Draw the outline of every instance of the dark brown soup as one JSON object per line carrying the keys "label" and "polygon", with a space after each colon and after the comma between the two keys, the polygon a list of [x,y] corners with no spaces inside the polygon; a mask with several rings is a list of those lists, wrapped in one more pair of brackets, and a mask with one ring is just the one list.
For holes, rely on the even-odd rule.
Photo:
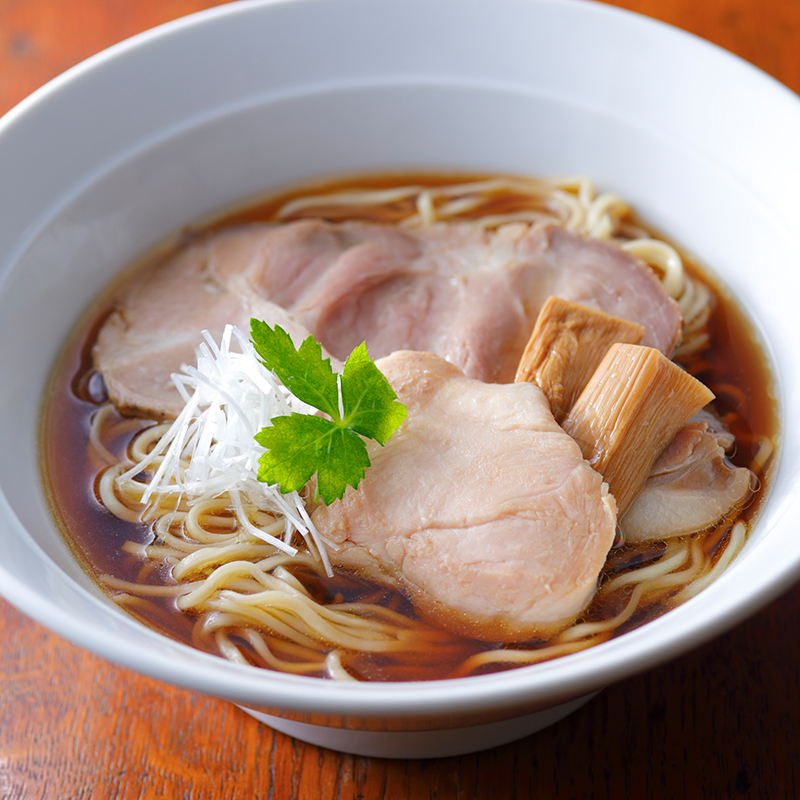
{"label": "dark brown soup", "polygon": [[[102,378],[92,370],[91,348],[98,329],[108,312],[111,294],[105,295],[81,321],[55,367],[42,418],[42,469],[55,515],[68,542],[88,572],[98,579],[106,574],[133,583],[159,584],[172,582],[168,563],[145,561],[127,543],[151,544],[155,537],[149,525],[123,521],[107,511],[99,501],[96,483],[103,465],[96,462],[88,445],[92,416],[106,399]],[[715,308],[709,324],[710,346],[685,360],[683,366],[716,393],[715,409],[736,436],[736,449],[729,457],[738,467],[757,464],[762,443],[775,440],[778,424],[772,379],[765,356],[751,325],[734,301],[695,265],[686,262],[690,272],[712,288]],[[458,666],[474,654],[497,646],[443,633],[442,656],[395,660],[379,655],[349,653],[346,657],[346,669],[356,678],[371,680],[435,679],[457,674]],[[402,595],[370,584],[351,574],[330,580],[300,566],[293,571],[320,602],[339,603],[369,596],[413,618],[413,607]],[[196,618],[176,610],[174,597],[152,597],[127,607],[138,619],[181,641],[213,650],[196,636]],[[478,179],[474,176],[403,175],[352,179],[324,186],[322,193],[358,188],[380,189],[406,184],[434,186]],[[665,545],[659,543],[637,546],[623,545],[611,551],[600,582],[661,559]],[[271,221],[287,201],[303,195],[307,190],[294,190],[213,221],[206,227],[215,228],[254,221]],[[373,213],[317,204],[312,213],[334,220],[354,217],[393,222],[413,211],[411,200],[400,199]],[[105,445],[122,459],[133,435],[150,422],[111,415],[105,427]],[[635,612],[603,638],[620,634],[670,609],[669,594],[651,601],[643,600]],[[578,622],[612,618],[626,604],[630,591],[606,595],[601,592]],[[523,201],[514,194],[497,191],[465,217],[514,212]],[[765,463],[755,469],[761,486],[738,518],[752,521],[761,505],[770,473]],[[698,536],[705,557],[710,563],[728,535],[730,524]],[[475,673],[514,665],[501,662],[468,670]],[[547,642],[536,642],[511,649],[542,648]],[[625,222],[633,228],[642,227],[632,216]]]}

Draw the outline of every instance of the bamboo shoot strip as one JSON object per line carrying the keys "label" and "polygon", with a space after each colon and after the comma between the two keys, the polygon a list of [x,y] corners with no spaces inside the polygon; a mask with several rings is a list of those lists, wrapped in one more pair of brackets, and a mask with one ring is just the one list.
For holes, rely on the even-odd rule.
{"label": "bamboo shoot strip", "polygon": [[619,342],[636,344],[642,339],[645,329],[638,324],[552,296],[543,305],[516,373],[515,382],[535,382],[546,394],[556,421],[562,422],[612,344]]}
{"label": "bamboo shoot strip", "polygon": [[680,428],[696,413],[715,397],[710,390],[655,349],[632,344],[615,344],[610,349],[576,402],[562,426],[578,443],[586,459],[604,478],[617,503],[618,517],[622,516],[640,491],[656,459]]}

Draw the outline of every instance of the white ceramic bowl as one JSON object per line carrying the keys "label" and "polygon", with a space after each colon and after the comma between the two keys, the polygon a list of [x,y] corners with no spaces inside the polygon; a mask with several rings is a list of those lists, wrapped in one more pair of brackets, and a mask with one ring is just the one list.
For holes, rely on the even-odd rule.
{"label": "white ceramic bowl", "polygon": [[[414,757],[468,752],[521,737],[561,717],[603,686],[694,647],[751,614],[796,580],[800,566],[800,329],[796,324],[800,254],[800,193],[800,99],[731,55],[674,29],[606,6],[575,0],[291,0],[236,3],[163,26],[99,54],[38,91],[0,121],[0,432],[0,591],[26,613],[75,643],[156,678],[230,700],[258,711],[272,726],[312,742],[356,753]],[[780,463],[761,517],[741,556],[714,585],[680,608],[625,636],[561,660],[491,676],[421,684],[342,685],[237,666],[164,638],[123,614],[86,579],[54,528],[40,484],[37,461],[38,416],[43,387],[58,347],[91,298],[131,259],[183,224],[269,188],[329,173],[422,167],[541,174],[584,173],[630,200],[645,218],[699,255],[737,296],[755,322],[777,375],[782,424]]]}

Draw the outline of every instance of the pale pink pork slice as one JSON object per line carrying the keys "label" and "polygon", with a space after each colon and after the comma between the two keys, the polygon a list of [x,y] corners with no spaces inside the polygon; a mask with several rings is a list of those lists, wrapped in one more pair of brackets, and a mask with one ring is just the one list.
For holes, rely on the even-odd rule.
{"label": "pale pink pork slice", "polygon": [[[298,336],[310,331],[334,357],[343,359],[364,340],[375,358],[405,349],[435,352],[473,377],[488,382],[511,382],[541,306],[551,294],[641,323],[647,332],[643,341],[669,354],[679,339],[681,320],[677,307],[645,264],[612,245],[583,239],[556,226],[508,225],[491,232],[472,224],[444,224],[415,228],[358,223],[333,224],[312,219],[280,225],[253,224],[204,234],[175,255],[142,276],[135,276],[119,293],[116,306],[99,335],[93,355],[116,404],[127,411],[162,417],[173,415],[178,396],[168,379],[201,341],[203,328],[216,333],[227,322],[248,330],[250,314],[294,330]],[[152,377],[151,389],[146,388],[148,372]]]}
{"label": "pale pink pork slice", "polygon": [[[676,303],[666,295],[659,281],[645,264],[610,243],[587,240],[554,225],[534,226],[512,224],[488,232],[473,224],[441,224],[420,228],[401,229],[345,223],[336,229],[355,235],[385,238],[386,245],[378,249],[372,239],[352,244],[322,273],[316,284],[290,307],[329,350],[342,359],[360,342],[366,341],[374,358],[402,349],[433,351],[463,369],[467,375],[489,382],[512,382],[522,353],[544,302],[551,294],[644,325],[643,343],[670,355],[679,340],[682,320]],[[305,221],[307,234],[313,241],[333,226],[319,221]]]}
{"label": "pale pink pork slice", "polygon": [[329,552],[334,563],[404,590],[421,613],[451,630],[493,641],[516,641],[549,634],[568,624],[583,610],[595,592],[599,573],[615,537],[616,507],[601,478],[583,458],[577,445],[555,422],[543,393],[533,384],[488,384],[466,377],[459,369],[434,354],[404,351],[379,360],[378,365],[408,409],[408,417],[386,446],[370,445],[372,464],[357,492],[349,488],[341,501],[316,507],[311,517],[323,535],[339,546]]}
{"label": "pale pink pork slice", "polygon": [[283,326],[298,345],[309,333],[294,316],[265,297],[254,292],[244,277],[245,268],[251,264],[264,240],[264,229],[254,226],[238,231],[236,236],[216,235],[190,244],[166,261],[155,264],[126,284],[115,302],[113,309],[99,331],[93,350],[95,365],[102,374],[111,398],[121,412],[157,419],[174,418],[184,405],[171,377],[183,364],[196,364],[196,350],[203,340],[202,332],[207,329],[218,342],[227,323],[249,332],[251,316]]}

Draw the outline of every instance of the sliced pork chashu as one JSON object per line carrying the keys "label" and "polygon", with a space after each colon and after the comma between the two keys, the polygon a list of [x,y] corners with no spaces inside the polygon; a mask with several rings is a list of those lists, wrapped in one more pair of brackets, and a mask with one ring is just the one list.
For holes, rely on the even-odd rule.
{"label": "sliced pork chashu", "polygon": [[[434,352],[462,369],[468,376],[488,382],[511,382],[535,322],[547,298],[552,295],[641,324],[645,329],[641,342],[670,354],[679,340],[681,321],[679,310],[647,266],[610,243],[586,240],[555,225],[533,226],[514,224],[490,232],[470,224],[442,224],[410,230],[346,223],[337,229],[388,239],[384,247],[378,249],[372,239],[350,247],[334,261],[311,292],[302,296],[291,308],[330,352],[342,359],[364,340],[375,358],[403,349]],[[306,220],[303,224],[313,239],[332,225]]]}
{"label": "sliced pork chashu", "polygon": [[213,237],[213,245],[205,241],[189,245],[167,261],[154,265],[124,287],[112,311],[101,328],[93,352],[96,366],[102,374],[111,398],[121,412],[157,419],[173,418],[181,411],[183,402],[170,376],[184,365],[196,363],[196,350],[203,340],[202,332],[207,329],[217,342],[227,324],[235,325],[245,332],[249,331],[251,318],[268,319],[284,328],[298,345],[309,333],[295,317],[267,298],[253,292],[240,273],[244,264],[251,263],[253,252],[263,233],[250,228],[247,235],[235,237]]}
{"label": "sliced pork chashu", "polygon": [[[403,349],[434,352],[461,368],[468,376],[489,382],[511,382],[542,303],[552,294],[638,323],[646,329],[641,342],[669,354],[679,340],[681,320],[677,307],[645,264],[612,245],[583,239],[557,226],[508,225],[491,232],[471,224],[446,224],[406,229],[383,225],[303,220],[282,225],[255,224],[204,234],[120,292],[113,312],[100,332],[94,351],[96,367],[106,376],[112,400],[123,409],[151,416],[171,416],[179,399],[168,377],[190,358],[189,342],[201,343],[204,328],[217,332],[226,321],[248,330],[250,315],[293,329],[298,335],[310,331],[334,357],[343,358],[364,340],[375,358]],[[147,395],[145,373],[152,376],[152,391]],[[145,351],[157,356],[143,362]]]}
{"label": "sliced pork chashu", "polygon": [[540,389],[532,384],[491,385],[467,377],[458,369],[433,353],[398,352],[377,362],[410,414],[386,447],[370,446],[372,465],[357,491],[348,489],[341,501],[315,509],[311,517],[323,535],[340,545],[330,553],[333,562],[404,590],[422,614],[453,630],[493,641],[526,640],[538,634],[549,634],[571,622],[585,607],[595,592],[598,576],[615,536],[616,507],[600,476],[584,460],[576,443],[558,426]]}

